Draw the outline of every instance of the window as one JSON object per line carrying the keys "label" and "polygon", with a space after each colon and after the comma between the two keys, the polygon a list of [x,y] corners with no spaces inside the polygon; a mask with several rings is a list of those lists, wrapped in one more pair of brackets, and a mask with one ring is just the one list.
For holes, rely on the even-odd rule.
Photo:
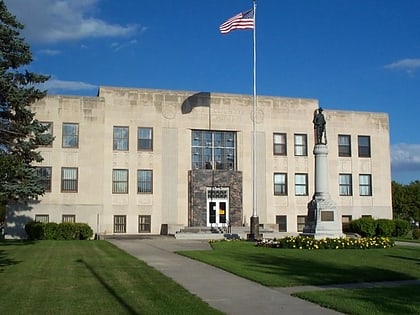
{"label": "window", "polygon": [[129,128],[127,127],[115,127],[114,125],[113,130],[113,150],[122,151],[128,151],[129,141]]}
{"label": "window", "polygon": [[338,155],[341,157],[351,157],[351,136],[349,135],[338,135]]}
{"label": "window", "polygon": [[361,157],[371,157],[371,151],[370,140],[370,136],[358,136],[358,156]]}
{"label": "window", "polygon": [[64,192],[77,192],[78,188],[78,169],[76,168],[69,168],[63,167],[61,171],[61,191]]}
{"label": "window", "polygon": [[[40,124],[48,128],[42,133],[45,135],[50,135],[52,138],[53,134],[53,123],[51,122],[40,122]],[[52,143],[48,145],[44,145],[43,147],[52,147]]]}
{"label": "window", "polygon": [[285,173],[275,173],[274,176],[274,195],[287,195],[287,174]]}
{"label": "window", "polygon": [[153,171],[151,170],[138,170],[137,173],[137,192],[140,193],[152,193],[153,191]]}
{"label": "window", "polygon": [[124,215],[114,215],[114,233],[126,233],[126,216]]}
{"label": "window", "polygon": [[45,214],[36,214],[35,216],[35,220],[36,222],[47,223],[49,222],[49,215]]}
{"label": "window", "polygon": [[46,192],[51,192],[51,184],[52,168],[50,167],[36,167],[37,176],[38,176],[40,183]]}
{"label": "window", "polygon": [[342,231],[345,232],[350,232],[351,230],[350,225],[351,219],[352,221],[352,216],[350,215],[342,215]]}
{"label": "window", "polygon": [[152,151],[153,149],[153,129],[151,128],[139,127],[138,130],[138,140],[137,149],[140,151]]}
{"label": "window", "polygon": [[138,232],[141,233],[150,233],[151,231],[151,216],[149,215],[139,215],[138,220],[139,225],[138,226]]}
{"label": "window", "polygon": [[128,170],[124,169],[113,169],[112,180],[112,193],[119,194],[127,194],[128,192]]}
{"label": "window", "polygon": [[352,196],[352,175],[350,174],[339,174],[339,195],[342,196]]}
{"label": "window", "polygon": [[296,134],[294,135],[295,145],[294,149],[295,151],[295,156],[307,156],[307,135],[305,134]]}
{"label": "window", "polygon": [[307,196],[308,194],[308,174],[295,174],[295,195],[298,196]]}
{"label": "window", "polygon": [[75,223],[76,221],[76,215],[62,215],[62,222],[65,223]]}
{"label": "window", "polygon": [[77,148],[79,144],[78,142],[79,132],[79,125],[75,123],[63,123],[62,136],[62,147],[65,148]]}
{"label": "window", "polygon": [[287,154],[287,137],[285,133],[274,133],[273,136],[273,154],[276,155],[286,156]]}
{"label": "window", "polygon": [[236,132],[212,131],[208,131],[192,130],[192,168],[195,169],[211,169],[236,170]]}
{"label": "window", "polygon": [[304,229],[306,224],[306,216],[304,216],[298,215],[297,218],[297,232],[303,232]]}
{"label": "window", "polygon": [[359,190],[360,196],[372,196],[372,186],[371,175],[369,174],[360,174],[359,177]]}
{"label": "window", "polygon": [[279,228],[279,232],[287,232],[287,216],[285,215],[277,215],[276,218],[276,224],[278,224]]}

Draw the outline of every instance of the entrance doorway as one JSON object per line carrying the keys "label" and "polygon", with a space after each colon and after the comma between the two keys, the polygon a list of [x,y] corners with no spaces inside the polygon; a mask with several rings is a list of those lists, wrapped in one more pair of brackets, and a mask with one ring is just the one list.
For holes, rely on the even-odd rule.
{"label": "entrance doorway", "polygon": [[229,222],[229,188],[225,187],[208,187],[207,190],[207,227],[227,227]]}

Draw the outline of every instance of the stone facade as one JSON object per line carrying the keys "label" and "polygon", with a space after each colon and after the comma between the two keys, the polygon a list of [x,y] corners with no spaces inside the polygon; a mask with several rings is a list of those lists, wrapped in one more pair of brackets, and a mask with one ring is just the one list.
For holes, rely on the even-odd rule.
{"label": "stone facade", "polygon": [[[34,166],[49,168],[51,189],[37,201],[24,205],[11,205],[8,209],[6,234],[10,237],[24,236],[23,223],[41,217],[51,222],[59,222],[72,216],[78,222],[87,222],[99,235],[128,234],[159,234],[166,225],[170,234],[186,226],[200,226],[208,224],[208,205],[204,191],[219,186],[229,188],[228,211],[231,224],[249,226],[253,210],[253,172],[252,168],[253,136],[253,96],[201,92],[101,87],[97,97],[84,97],[49,95],[32,106],[38,120],[52,124],[52,132],[55,140],[52,146],[39,148],[45,161]],[[279,216],[285,219],[287,233],[300,233],[299,219],[307,214],[307,203],[311,200],[314,183],[314,156],[310,153],[315,141],[312,120],[314,112],[318,107],[318,100],[310,99],[258,96],[256,122],[256,174],[257,208],[260,224],[275,225]],[[389,129],[388,115],[384,113],[338,111],[325,108],[329,151],[328,160],[329,191],[342,215],[354,219],[367,215],[377,218],[392,218]],[[234,162],[223,169],[208,170],[193,167],[192,133],[196,131],[234,133]],[[77,124],[78,128],[76,147],[63,147],[63,126],[67,123]],[[77,169],[77,190],[63,192],[63,171],[67,168]],[[141,126],[152,129],[152,149],[138,150],[138,130]],[[153,173],[152,191],[145,193],[139,189],[138,170],[147,170]],[[127,191],[115,193],[114,171],[123,170],[127,176]],[[115,149],[115,127],[127,129],[127,149]],[[351,195],[340,195],[339,174],[350,174],[352,179]],[[285,135],[286,154],[274,154],[273,136],[278,133]],[[286,191],[282,194],[275,194],[274,174],[286,174]],[[339,135],[349,136],[351,155],[339,156]],[[360,196],[360,174],[370,175],[371,194]],[[358,154],[359,136],[368,137],[370,156],[361,158]],[[306,194],[297,193],[296,174],[307,174]],[[296,154],[296,135],[306,135],[306,154]]]}

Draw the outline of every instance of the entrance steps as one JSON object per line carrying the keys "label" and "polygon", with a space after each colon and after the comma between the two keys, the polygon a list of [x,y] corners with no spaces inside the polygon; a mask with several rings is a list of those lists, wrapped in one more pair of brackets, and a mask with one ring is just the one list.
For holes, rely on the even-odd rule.
{"label": "entrance steps", "polygon": [[[176,239],[207,240],[236,239],[247,239],[248,235],[250,232],[250,226],[231,226],[230,228],[226,227],[184,227],[179,230],[174,235]],[[277,225],[273,226],[269,225],[261,225],[259,231],[263,238],[281,238],[291,234],[289,233],[279,233]]]}

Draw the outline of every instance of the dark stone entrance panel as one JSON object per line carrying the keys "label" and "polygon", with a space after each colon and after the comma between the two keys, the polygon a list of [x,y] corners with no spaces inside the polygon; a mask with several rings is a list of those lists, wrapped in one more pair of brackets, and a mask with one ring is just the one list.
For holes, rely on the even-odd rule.
{"label": "dark stone entrance panel", "polygon": [[206,226],[206,216],[207,212],[206,197],[206,192],[208,187],[229,187],[229,221],[232,226],[242,226],[242,172],[238,171],[224,170],[210,170],[200,169],[189,171],[189,201],[188,224],[190,226]]}

